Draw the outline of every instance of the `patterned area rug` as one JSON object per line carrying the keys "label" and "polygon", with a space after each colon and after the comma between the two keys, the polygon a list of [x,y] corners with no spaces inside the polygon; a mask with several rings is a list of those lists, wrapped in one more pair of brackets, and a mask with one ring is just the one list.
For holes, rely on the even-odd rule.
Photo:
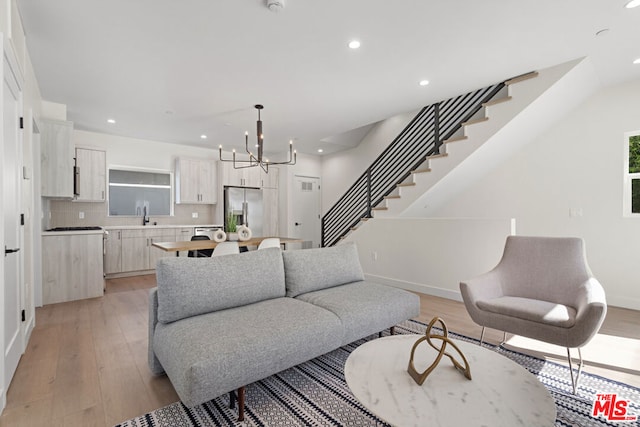
{"label": "patterned area rug", "polygon": [[[228,394],[190,409],[178,402],[120,424],[115,427],[254,426],[383,426],[387,425],[363,407],[352,395],[344,379],[344,364],[351,351],[368,340],[375,339],[374,335],[287,370],[246,387],[245,422],[237,422],[237,412],[228,408]],[[616,394],[618,402],[627,400],[627,414],[640,416],[640,389],[583,372],[577,397],[572,394],[568,367],[501,348],[497,351],[521,365],[535,375],[547,387],[555,401],[557,409],[556,426],[572,427],[611,426],[640,426],[640,421],[626,422],[609,422],[602,416],[595,418],[591,415],[593,404],[597,394]],[[413,321],[408,321],[396,326],[396,334],[423,334],[427,325]],[[477,343],[477,340],[450,332],[453,338]]]}

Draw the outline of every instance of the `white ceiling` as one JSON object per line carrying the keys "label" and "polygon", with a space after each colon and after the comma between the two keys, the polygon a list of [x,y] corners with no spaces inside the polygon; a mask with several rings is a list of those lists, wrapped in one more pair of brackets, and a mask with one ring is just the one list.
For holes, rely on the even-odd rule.
{"label": "white ceiling", "polygon": [[[28,47],[43,99],[67,105],[68,117],[80,129],[159,141],[214,147],[243,144],[246,129],[253,141],[257,116],[253,104],[262,103],[266,151],[286,150],[288,139],[294,139],[298,151],[315,154],[319,147],[329,153],[356,145],[374,122],[523,73],[584,56],[590,57],[604,85],[640,78],[640,66],[631,63],[640,56],[640,8],[625,9],[626,0],[394,0],[286,0],[285,8],[276,14],[266,9],[266,0],[17,0],[25,29]],[[363,47],[353,51],[346,46],[351,39],[359,39]],[[427,87],[417,85],[422,78],[431,81]],[[601,29],[610,29],[606,35],[595,36]],[[108,125],[108,117],[118,121]]]}

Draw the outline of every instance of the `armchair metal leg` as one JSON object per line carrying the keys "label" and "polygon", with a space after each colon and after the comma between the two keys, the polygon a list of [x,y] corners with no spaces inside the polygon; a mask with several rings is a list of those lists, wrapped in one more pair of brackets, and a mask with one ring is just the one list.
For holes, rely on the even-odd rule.
{"label": "armchair metal leg", "polygon": [[573,367],[572,362],[570,350],[567,346],[567,355],[568,359],[572,385],[574,395],[576,394],[579,384],[580,376],[583,366],[583,359],[581,354],[581,350],[582,349],[578,348],[579,359],[579,363],[577,375],[574,377]]}
{"label": "armchair metal leg", "polygon": [[498,346],[498,347],[502,347],[506,342],[506,331],[503,331],[503,338],[499,345]]}
{"label": "armchair metal leg", "polygon": [[483,325],[482,328],[480,340],[480,346],[484,345],[483,344],[483,341],[485,332],[485,328]]}

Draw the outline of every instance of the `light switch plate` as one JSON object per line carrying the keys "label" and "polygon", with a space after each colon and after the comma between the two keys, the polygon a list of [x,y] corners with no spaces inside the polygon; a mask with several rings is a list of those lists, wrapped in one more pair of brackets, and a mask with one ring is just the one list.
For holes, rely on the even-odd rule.
{"label": "light switch plate", "polygon": [[199,215],[198,212],[193,212],[192,214],[192,218],[198,218]]}
{"label": "light switch plate", "polygon": [[79,219],[84,219],[85,217],[85,213],[83,212],[79,212]]}

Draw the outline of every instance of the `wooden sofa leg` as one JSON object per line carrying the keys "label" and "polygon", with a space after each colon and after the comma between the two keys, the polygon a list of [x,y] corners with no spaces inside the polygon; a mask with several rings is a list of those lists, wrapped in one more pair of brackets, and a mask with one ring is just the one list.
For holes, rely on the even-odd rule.
{"label": "wooden sofa leg", "polygon": [[393,326],[391,327],[390,328],[390,335],[394,335],[395,333],[395,327]]}
{"label": "wooden sofa leg", "polygon": [[237,390],[238,398],[238,421],[244,421],[244,417],[245,395],[245,386],[241,387]]}

